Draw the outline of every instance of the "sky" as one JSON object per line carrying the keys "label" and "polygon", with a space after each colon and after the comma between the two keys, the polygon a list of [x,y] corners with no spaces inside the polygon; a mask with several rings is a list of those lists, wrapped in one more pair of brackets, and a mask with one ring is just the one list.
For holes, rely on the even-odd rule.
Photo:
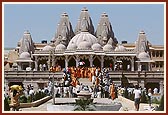
{"label": "sky", "polygon": [[106,12],[112,25],[113,30],[116,38],[120,44],[122,40],[123,41],[127,41],[129,43],[135,43],[138,37],[138,33],[142,30],[145,31],[148,40],[151,44],[156,45],[164,45],[164,6],[163,4],[151,4],[153,3],[147,4],[124,4],[126,3],[119,4],[107,3],[109,4],[103,3],[95,3],[91,4],[85,3],[81,4],[77,3],[77,4],[68,3],[64,4],[60,3],[54,4],[5,4],[4,7],[4,18],[3,16],[4,22],[4,47],[16,47],[18,42],[23,36],[24,31],[28,30],[31,34],[33,41],[40,44],[42,40],[47,40],[48,44],[54,36],[62,13],[66,12],[68,15],[74,31],[77,24],[77,21],[80,15],[82,7],[86,7],[87,8],[95,29],[96,30],[98,24],[102,13]]}

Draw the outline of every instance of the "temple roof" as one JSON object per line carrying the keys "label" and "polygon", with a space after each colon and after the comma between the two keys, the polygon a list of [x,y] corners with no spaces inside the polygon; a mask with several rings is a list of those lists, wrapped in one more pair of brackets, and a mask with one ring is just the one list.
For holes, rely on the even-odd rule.
{"label": "temple roof", "polygon": [[23,52],[27,52],[31,53],[32,52],[33,53],[35,49],[34,50],[34,45],[30,32],[27,30],[26,30],[23,35],[23,36],[20,41],[20,46],[19,53],[21,54]]}
{"label": "temple roof", "polygon": [[58,24],[55,36],[54,40],[53,38],[52,41],[54,41],[56,46],[61,43],[65,45],[66,46],[67,46],[70,40],[74,35],[74,34],[71,23],[69,20],[68,14],[64,12],[61,16],[60,22]]}
{"label": "temple roof", "polygon": [[107,44],[103,47],[103,51],[109,51],[107,52],[114,50],[114,48],[111,44]]}
{"label": "temple roof", "polygon": [[23,58],[27,59],[30,58],[30,54],[27,52],[22,52],[19,57],[19,58]]}
{"label": "temple roof", "polygon": [[[91,46],[96,43],[97,43],[97,38],[88,32],[82,32],[78,34],[73,37],[69,43],[67,47],[69,48],[70,47],[75,44],[77,47],[77,48],[88,49],[88,47],[91,49]],[[88,42],[88,45],[87,44]]]}
{"label": "temple roof", "polygon": [[119,44],[115,49],[115,51],[123,51],[121,52],[126,51],[126,49],[123,45]]}
{"label": "temple roof", "polygon": [[47,45],[41,50],[45,51],[49,51],[53,49],[53,47],[49,45]]}

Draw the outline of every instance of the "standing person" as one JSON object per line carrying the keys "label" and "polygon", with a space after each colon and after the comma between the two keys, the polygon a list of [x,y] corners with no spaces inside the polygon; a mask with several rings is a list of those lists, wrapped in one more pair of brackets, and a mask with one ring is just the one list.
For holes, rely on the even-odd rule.
{"label": "standing person", "polygon": [[43,64],[43,71],[46,71],[46,64]]}
{"label": "standing person", "polygon": [[149,105],[149,109],[151,109],[151,102],[152,90],[150,87],[148,90],[148,95]]}
{"label": "standing person", "polygon": [[112,100],[116,99],[115,98],[115,88],[114,83],[111,83],[109,90],[110,90],[110,95]]}
{"label": "standing person", "polygon": [[141,96],[141,92],[138,88],[138,84],[137,86],[136,84],[135,89],[133,92],[134,93],[134,97],[135,107],[138,112],[139,110],[140,100]]}
{"label": "standing person", "polygon": [[109,96],[109,87],[106,83],[104,88],[105,94],[105,98],[108,98]]}
{"label": "standing person", "polygon": [[72,98],[73,96],[73,87],[70,83],[69,90],[69,97]]}
{"label": "standing person", "polygon": [[154,94],[158,94],[158,88],[155,87],[153,91]]}
{"label": "standing person", "polygon": [[30,97],[30,101],[33,102],[34,95],[34,91],[32,86],[29,92]]}

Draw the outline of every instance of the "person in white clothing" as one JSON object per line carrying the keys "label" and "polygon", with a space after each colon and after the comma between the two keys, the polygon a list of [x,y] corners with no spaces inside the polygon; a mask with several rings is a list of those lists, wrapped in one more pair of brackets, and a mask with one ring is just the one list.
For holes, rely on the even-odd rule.
{"label": "person in white clothing", "polygon": [[154,94],[158,94],[158,88],[154,88],[153,92]]}
{"label": "person in white clothing", "polygon": [[136,110],[139,111],[140,100],[141,96],[141,92],[138,88],[138,84],[137,86],[136,84],[135,89],[133,93],[134,93],[134,102]]}

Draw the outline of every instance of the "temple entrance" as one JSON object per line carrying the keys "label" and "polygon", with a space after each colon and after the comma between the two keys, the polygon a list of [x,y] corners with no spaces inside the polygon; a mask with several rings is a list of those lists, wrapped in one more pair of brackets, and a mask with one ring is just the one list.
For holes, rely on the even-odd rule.
{"label": "temple entrance", "polygon": [[85,62],[84,66],[86,67],[90,67],[90,64],[89,59],[87,59],[83,58],[85,59],[80,59],[80,62]]}
{"label": "temple entrance", "polygon": [[114,70],[114,64],[113,60],[108,58],[109,59],[105,59],[104,62],[104,67],[107,68],[111,68],[109,69]]}
{"label": "temple entrance", "polygon": [[38,62],[38,66],[37,70],[41,70],[40,71],[44,70],[43,66],[45,65],[45,70],[48,70],[48,67],[47,60],[39,60]]}
{"label": "temple entrance", "polygon": [[26,70],[27,67],[29,67],[29,63],[27,62],[22,62],[21,67],[22,70]]}
{"label": "temple entrance", "polygon": [[125,60],[121,61],[123,62],[123,70],[131,71],[131,64],[130,60]]}
{"label": "temple entrance", "polygon": [[153,89],[156,88],[157,88],[159,93],[160,87],[159,83],[155,82],[148,82],[145,86],[146,90],[147,89],[151,88],[153,93]]}
{"label": "temple entrance", "polygon": [[96,67],[100,67],[101,69],[101,64],[100,60],[96,57],[93,62],[93,65]]}
{"label": "temple entrance", "polygon": [[76,67],[76,62],[74,58],[71,58],[68,63],[68,66],[71,67]]}
{"label": "temple entrance", "polygon": [[141,71],[144,71],[142,70],[147,71],[148,71],[148,63],[141,63]]}
{"label": "temple entrance", "polygon": [[61,60],[57,60],[56,65],[57,63],[60,67],[61,65],[61,68],[65,68],[65,60],[63,59],[59,59]]}

